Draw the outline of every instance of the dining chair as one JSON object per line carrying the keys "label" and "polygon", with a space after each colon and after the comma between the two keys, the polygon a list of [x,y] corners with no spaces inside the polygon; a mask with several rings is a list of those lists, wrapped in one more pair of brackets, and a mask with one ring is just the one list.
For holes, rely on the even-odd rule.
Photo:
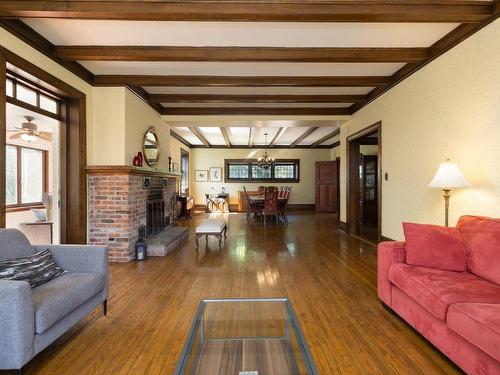
{"label": "dining chair", "polygon": [[259,214],[260,212],[260,207],[255,203],[251,200],[245,187],[244,185],[243,187],[247,202],[248,209],[247,207],[247,221],[249,221],[251,216],[251,214]]}
{"label": "dining chair", "polygon": [[280,215],[284,222],[287,223],[288,223],[287,209],[288,209],[288,203],[290,195],[290,191],[285,191],[283,196],[279,203]]}
{"label": "dining chair", "polygon": [[278,224],[278,217],[279,213],[278,200],[278,191],[277,187],[274,191],[273,189],[266,190],[264,202],[264,206],[261,212],[264,218],[264,226],[267,227],[267,216],[275,216],[276,227]]}
{"label": "dining chair", "polygon": [[260,195],[264,195],[266,190],[266,186],[259,186],[257,190],[258,190],[258,194]]}

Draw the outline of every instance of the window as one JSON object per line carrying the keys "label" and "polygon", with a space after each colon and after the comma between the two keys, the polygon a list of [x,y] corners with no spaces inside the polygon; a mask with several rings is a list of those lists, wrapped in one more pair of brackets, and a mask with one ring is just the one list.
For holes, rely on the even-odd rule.
{"label": "window", "polygon": [[[21,102],[26,103],[31,106],[36,107],[46,112],[45,114],[50,117],[56,117],[49,114],[59,115],[60,109],[60,100],[47,91],[44,91],[34,87],[27,83],[25,84],[20,82],[15,79],[8,78],[6,81],[6,93],[8,97],[13,98]],[[23,106],[20,102],[15,104]]]}
{"label": "window", "polygon": [[256,160],[248,159],[225,159],[225,182],[243,182],[247,181],[262,182],[268,182],[272,181],[281,182],[300,182],[299,169],[300,161],[297,159],[280,159],[276,160],[274,165],[267,169],[259,167]]}
{"label": "window", "polygon": [[46,167],[47,151],[12,145],[6,145],[6,206],[11,207],[33,206],[41,204],[42,195],[46,190],[47,177]]}

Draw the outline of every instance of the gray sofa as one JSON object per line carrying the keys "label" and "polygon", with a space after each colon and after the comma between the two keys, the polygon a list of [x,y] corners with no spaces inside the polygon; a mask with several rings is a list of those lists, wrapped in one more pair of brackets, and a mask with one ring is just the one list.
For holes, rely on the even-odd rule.
{"label": "gray sofa", "polygon": [[108,284],[108,259],[107,248],[103,246],[71,245],[52,245],[32,246],[24,235],[16,229],[0,229],[0,260],[27,256],[47,248],[51,250],[56,263],[68,273],[32,289],[27,281],[0,280],[0,369],[17,369],[21,372],[22,367],[41,351],[54,341],[85,316],[102,303],[105,316],[107,312]]}

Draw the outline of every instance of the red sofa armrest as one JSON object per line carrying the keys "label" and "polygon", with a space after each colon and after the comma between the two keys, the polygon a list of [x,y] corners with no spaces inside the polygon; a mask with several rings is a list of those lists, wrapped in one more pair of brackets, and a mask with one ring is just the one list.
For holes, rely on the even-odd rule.
{"label": "red sofa armrest", "polygon": [[390,307],[392,306],[391,291],[391,283],[389,280],[389,271],[392,265],[396,263],[405,263],[406,254],[405,251],[405,242],[388,241],[379,243],[377,249],[377,256],[378,260],[377,269],[378,276],[377,289],[379,298]]}

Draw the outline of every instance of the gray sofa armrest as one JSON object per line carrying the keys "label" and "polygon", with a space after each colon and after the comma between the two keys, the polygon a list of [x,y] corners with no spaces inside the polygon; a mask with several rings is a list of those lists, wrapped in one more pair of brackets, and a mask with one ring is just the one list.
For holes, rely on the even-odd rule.
{"label": "gray sofa armrest", "polygon": [[62,268],[70,272],[85,273],[100,273],[104,275],[106,284],[104,292],[104,299],[107,299],[108,291],[109,275],[108,250],[106,246],[86,245],[35,245],[34,247],[37,252],[46,249],[50,249],[57,264]]}
{"label": "gray sofa armrest", "polygon": [[20,281],[0,280],[0,369],[20,369],[34,356],[34,339],[35,335],[34,326],[34,309],[31,288],[28,282]]}

